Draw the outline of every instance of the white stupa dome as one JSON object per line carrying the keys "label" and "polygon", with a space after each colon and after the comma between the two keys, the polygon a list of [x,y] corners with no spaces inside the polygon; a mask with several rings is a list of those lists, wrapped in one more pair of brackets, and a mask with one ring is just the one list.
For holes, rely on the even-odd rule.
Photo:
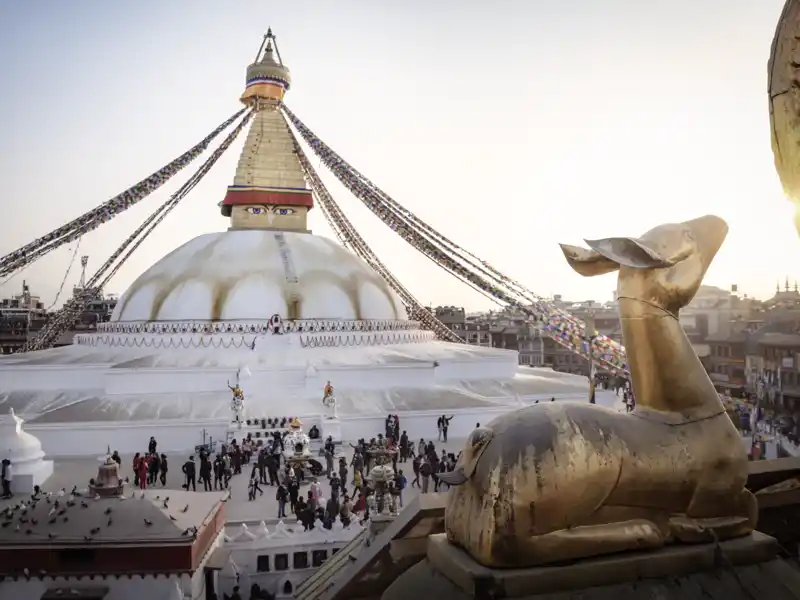
{"label": "white stupa dome", "polygon": [[[305,319],[407,319],[403,304],[378,273],[363,261],[330,239],[309,234],[263,230],[233,230],[202,235],[184,244],[160,260],[136,279],[119,301],[110,320],[126,322],[159,321],[266,320],[275,315]],[[297,300],[295,315],[289,315],[289,302]]]}
{"label": "white stupa dome", "polygon": [[18,466],[22,463],[34,462],[40,460],[44,455],[40,441],[34,436],[22,430],[23,420],[16,416],[12,410],[8,416],[0,419],[0,457],[9,459],[13,466]]}

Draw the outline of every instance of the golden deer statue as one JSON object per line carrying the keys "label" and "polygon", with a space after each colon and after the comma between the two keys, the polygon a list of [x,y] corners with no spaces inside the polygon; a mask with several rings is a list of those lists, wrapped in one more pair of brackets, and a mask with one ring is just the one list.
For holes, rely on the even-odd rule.
{"label": "golden deer statue", "polygon": [[672,542],[701,543],[747,535],[756,527],[757,505],[754,496],[745,489],[748,459],[743,443],[678,320],[678,311],[694,297],[708,268],[727,235],[727,224],[716,216],[707,216],[682,223],[661,225],[636,238],[609,238],[586,242],[591,249],[561,245],[569,265],[583,277],[618,271],[618,301],[636,406],[630,415],[589,403],[557,402],[534,405],[502,416],[470,435],[455,470],[438,477],[451,486],[444,523],[449,540],[467,551],[477,562],[489,567],[526,567],[636,549],[655,549]]}

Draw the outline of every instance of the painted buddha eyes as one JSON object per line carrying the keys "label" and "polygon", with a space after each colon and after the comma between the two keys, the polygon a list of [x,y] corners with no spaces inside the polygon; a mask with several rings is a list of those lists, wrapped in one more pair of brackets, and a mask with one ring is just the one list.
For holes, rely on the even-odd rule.
{"label": "painted buddha eyes", "polygon": [[245,209],[249,214],[256,215],[264,215],[270,212],[272,212],[277,215],[286,216],[291,215],[296,213],[295,209],[287,207],[276,207],[271,209],[267,207],[263,206],[249,206]]}

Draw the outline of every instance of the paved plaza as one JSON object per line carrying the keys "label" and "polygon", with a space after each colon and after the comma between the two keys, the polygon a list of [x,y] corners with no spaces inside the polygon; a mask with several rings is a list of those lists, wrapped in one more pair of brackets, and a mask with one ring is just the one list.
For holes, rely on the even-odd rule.
{"label": "paved plaza", "polygon": [[[231,497],[226,504],[226,515],[229,522],[257,523],[263,520],[267,525],[277,523],[277,501],[275,496],[276,488],[268,485],[261,486],[264,492],[253,501],[248,501],[248,483],[253,462],[243,467],[242,474],[233,476],[230,482]],[[44,484],[43,489],[56,493],[63,488],[68,492],[75,486],[80,490],[87,488],[90,479],[97,475],[98,469],[105,456],[93,458],[75,458],[55,459],[54,475]],[[188,451],[184,454],[168,454],[169,469],[166,486],[156,485],[151,489],[165,489],[165,497],[171,490],[181,491],[184,481],[181,467],[190,455]],[[411,485],[413,478],[412,462],[398,463],[398,468],[403,470],[409,484],[402,495],[405,506],[420,493],[420,489]],[[456,454],[463,448],[464,438],[450,438],[447,443],[438,442],[434,437],[433,441],[440,457],[443,451]],[[624,411],[623,405],[614,393],[600,390],[597,395],[597,403]],[[354,450],[346,441],[340,448],[347,460],[349,479],[347,491],[352,492],[352,469],[349,465]],[[133,482],[132,455],[122,455],[121,475]],[[324,474],[320,479],[324,497],[329,498],[331,488]],[[143,435],[142,448],[146,450],[149,435]],[[0,508],[18,500],[0,501]],[[130,482],[126,487],[126,494],[135,491]],[[202,486],[198,483],[197,494],[202,494]],[[307,490],[307,486],[302,486],[301,491]],[[434,492],[432,483],[429,492]],[[314,457],[322,462],[321,457]]]}
{"label": "paved plaza", "polygon": [[[243,467],[242,474],[233,476],[229,487],[231,495],[225,506],[227,522],[238,522],[257,523],[263,520],[268,524],[277,523],[278,510],[276,496],[276,487],[262,485],[263,495],[258,495],[255,501],[248,501],[248,485],[252,463]],[[96,477],[98,469],[105,456],[94,458],[74,458],[55,461],[54,475],[43,485],[43,490],[56,493],[63,488],[68,492],[75,486],[80,490],[87,488],[90,479]],[[148,486],[148,489],[163,489],[168,497],[170,490],[181,491],[184,479],[181,467],[189,455],[169,454],[168,458],[169,468],[166,485]],[[411,461],[407,463],[398,463],[398,469],[402,469],[408,480],[408,486],[403,495],[404,504],[408,504],[419,492],[419,488],[412,487],[413,473]],[[133,493],[132,455],[122,455],[121,477],[128,477],[131,483],[126,485],[126,493]],[[438,452],[442,449],[457,454],[464,442],[464,438],[449,440],[447,444],[434,442]],[[353,455],[353,449],[346,442],[342,451],[348,462],[349,477],[352,482],[352,468],[349,463]],[[322,484],[323,495],[328,498],[330,494],[330,487],[324,473],[319,479]],[[0,509],[9,503],[18,502],[22,497],[10,500],[0,501]],[[198,482],[197,494],[203,494],[202,485]],[[353,486],[348,482],[347,491],[351,493]],[[307,491],[307,485],[303,485],[300,492]],[[146,437],[143,441],[143,447],[148,443]],[[433,491],[432,483],[429,491]]]}

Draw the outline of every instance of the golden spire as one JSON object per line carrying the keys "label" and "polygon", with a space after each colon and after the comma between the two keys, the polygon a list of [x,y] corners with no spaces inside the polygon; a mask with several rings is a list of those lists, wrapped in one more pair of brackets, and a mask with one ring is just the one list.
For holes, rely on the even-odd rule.
{"label": "golden spire", "polygon": [[234,180],[221,204],[221,213],[231,218],[231,229],[260,229],[307,233],[307,215],[313,206],[312,192],[307,187],[304,173],[298,161],[289,127],[279,109],[282,100],[291,83],[289,69],[283,64],[275,36],[270,28],[263,39],[255,60],[247,69],[246,88],[240,100],[257,112],[252,121],[238,164]]}

